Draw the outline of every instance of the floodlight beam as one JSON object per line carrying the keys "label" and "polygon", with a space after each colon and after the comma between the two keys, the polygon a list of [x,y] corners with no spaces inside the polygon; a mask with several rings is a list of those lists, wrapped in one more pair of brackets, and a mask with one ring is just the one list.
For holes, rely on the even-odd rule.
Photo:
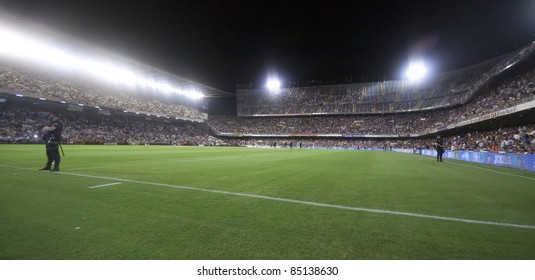
{"label": "floodlight beam", "polygon": [[205,95],[195,90],[182,90],[169,83],[147,79],[141,75],[134,74],[127,66],[116,65],[111,61],[102,61],[95,57],[80,57],[62,48],[61,46],[39,37],[25,32],[4,26],[0,22],[0,38],[2,38],[2,44],[0,44],[0,55],[30,63],[38,63],[41,65],[57,69],[66,70],[74,70],[91,76],[98,79],[118,84],[122,84],[131,87],[136,86],[143,87],[168,94],[178,94],[195,99],[199,99],[205,97]]}

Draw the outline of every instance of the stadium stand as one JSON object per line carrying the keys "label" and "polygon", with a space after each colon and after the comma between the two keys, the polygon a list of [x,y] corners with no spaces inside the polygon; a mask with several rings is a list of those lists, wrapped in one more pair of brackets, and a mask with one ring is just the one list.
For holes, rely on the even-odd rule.
{"label": "stadium stand", "polygon": [[201,97],[213,97],[232,96],[233,94],[202,84],[105,49],[62,33],[25,18],[2,11],[0,16],[2,20],[1,32],[8,43],[4,44],[0,56],[0,92],[16,95],[21,95],[71,104],[134,112],[192,121],[203,122],[207,119],[206,106]]}
{"label": "stadium stand", "polygon": [[221,141],[209,135],[206,123],[185,121],[162,117],[130,114],[119,111],[109,111],[92,108],[79,108],[73,112],[72,107],[61,104],[55,104],[51,101],[45,101],[27,98],[16,98],[4,94],[0,106],[0,143],[15,143],[20,144],[41,143],[41,128],[46,125],[48,113],[53,109],[59,112],[65,124],[64,136],[67,144],[101,144],[108,143],[133,145],[138,144],[183,145],[215,145],[221,143]]}
{"label": "stadium stand", "polygon": [[118,109],[133,112],[141,112],[155,115],[166,116],[187,120],[198,121],[203,121],[207,118],[207,114],[202,112],[194,106],[186,104],[184,99],[175,98],[130,92],[122,92],[95,85],[91,85],[78,81],[69,81],[55,77],[42,74],[22,71],[18,71],[4,67],[0,69],[0,89],[6,92],[39,98],[43,98],[58,101],[62,101],[73,104],[82,104],[85,106],[98,106],[104,108]]}
{"label": "stadium stand", "polygon": [[404,81],[391,81],[372,83],[282,89],[278,94],[271,94],[263,90],[239,89],[237,99],[238,116],[211,115],[209,121],[211,131],[232,145],[265,146],[292,146],[350,148],[432,148],[434,135],[440,134],[446,137],[447,147],[452,150],[471,150],[525,153],[533,153],[534,147],[535,70],[534,43],[514,52],[480,64],[434,77],[426,84],[404,90]]}
{"label": "stadium stand", "polygon": [[[299,139],[275,138],[241,139],[236,138],[224,141],[209,135],[206,123],[188,122],[172,119],[126,114],[119,111],[114,111],[103,114],[98,110],[86,110],[82,112],[69,111],[59,105],[44,101],[35,102],[30,100],[4,99],[0,106],[0,143],[23,144],[40,143],[40,128],[46,124],[47,115],[51,109],[60,110],[66,129],[64,133],[65,143],[74,144],[96,144],[113,143],[124,144],[197,145],[272,146],[274,142],[280,147],[289,147],[291,142],[293,147],[311,148],[326,147],[359,149],[364,148],[388,149],[395,148],[430,148],[433,144],[433,139]],[[495,129],[488,131],[473,131],[445,138],[446,145],[452,150],[498,151],[520,153],[532,153],[535,149],[535,124]]]}
{"label": "stadium stand", "polygon": [[[497,129],[488,131],[473,131],[444,138],[444,142],[448,150],[454,151],[456,150],[475,151],[498,152],[533,154],[535,150],[535,125],[524,125]],[[240,139],[234,138],[227,141],[230,145],[239,146],[270,147],[274,147],[289,148],[290,146],[294,148],[325,148],[358,149],[381,149],[388,150],[397,148],[402,149],[433,149],[434,139],[343,139],[339,138],[335,139],[318,139],[296,138],[292,139],[284,138],[256,138]]]}
{"label": "stadium stand", "polygon": [[484,90],[483,93],[467,104],[453,108],[402,114],[335,115],[325,116],[263,117],[245,117],[211,116],[209,122],[217,132],[240,134],[286,135],[293,134],[343,134],[366,135],[383,135],[387,137],[393,137],[423,134],[460,123],[464,121],[535,100],[535,69],[531,69],[510,80],[504,81],[494,88]]}
{"label": "stadium stand", "polygon": [[531,44],[516,51],[471,67],[431,77],[424,82],[412,82],[408,80],[384,81],[369,83],[290,88],[282,88],[275,94],[271,93],[266,89],[247,89],[241,88],[237,90],[237,102],[238,116],[293,116],[316,115],[363,114],[388,113],[428,110],[454,106],[466,103],[483,86],[492,78],[506,69],[531,56],[535,49],[535,44]]}

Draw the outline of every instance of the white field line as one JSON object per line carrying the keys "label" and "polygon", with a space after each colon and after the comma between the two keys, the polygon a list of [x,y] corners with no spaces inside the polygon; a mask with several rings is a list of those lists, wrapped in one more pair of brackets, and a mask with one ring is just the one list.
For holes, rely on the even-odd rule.
{"label": "white field line", "polygon": [[449,159],[448,163],[459,165],[472,168],[483,170],[490,172],[506,175],[522,178],[526,179],[533,180],[535,181],[535,178],[521,175],[504,172],[490,169],[482,167],[465,164],[458,162],[454,162],[450,160]]}
{"label": "white field line", "polygon": [[[429,219],[451,221],[475,224],[479,224],[496,226],[529,229],[535,230],[535,226],[531,225],[517,224],[497,222],[477,220],[440,216],[422,214],[379,209],[374,209],[321,203],[268,196],[224,191],[185,186],[181,186],[169,184],[153,182],[141,181],[126,179],[82,174],[66,172],[57,172],[52,174],[75,176],[126,182],[145,185],[149,185],[166,187],[196,191],[228,195],[246,197],[291,203],[297,204],[346,210],[362,212],[378,213],[383,214],[396,215],[414,217]],[[0,167],[4,167],[16,169],[29,170],[36,170],[34,169],[4,165],[0,165]]]}
{"label": "white field line", "polygon": [[87,187],[91,189],[95,188],[98,188],[110,186],[114,185],[123,184],[120,182],[114,182],[116,183],[112,183],[99,185],[89,187]]}

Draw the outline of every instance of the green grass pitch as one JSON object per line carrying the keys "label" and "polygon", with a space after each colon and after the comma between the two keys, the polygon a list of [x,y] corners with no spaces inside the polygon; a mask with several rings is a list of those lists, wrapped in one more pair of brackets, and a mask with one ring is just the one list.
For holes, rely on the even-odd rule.
{"label": "green grass pitch", "polygon": [[[0,259],[337,259],[535,259],[535,173],[478,165],[457,161],[436,162],[434,158],[393,152],[367,151],[137,146],[66,146],[60,173],[37,171],[46,162],[45,149],[42,145],[0,145]],[[443,217],[527,226],[521,227],[437,219],[432,217]],[[367,212],[371,209],[428,215],[424,217],[398,215],[393,212]]]}

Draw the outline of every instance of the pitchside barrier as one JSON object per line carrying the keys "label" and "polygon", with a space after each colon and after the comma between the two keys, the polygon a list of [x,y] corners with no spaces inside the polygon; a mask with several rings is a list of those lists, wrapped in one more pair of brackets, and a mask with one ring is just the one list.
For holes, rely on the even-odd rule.
{"label": "pitchside barrier", "polygon": [[[507,167],[531,171],[535,171],[535,155],[531,154],[496,153],[492,152],[455,151],[448,150],[443,154],[443,158],[460,160],[465,161],[496,166]],[[407,149],[394,149],[394,151],[412,153],[435,157],[437,153],[436,150],[420,149],[409,150]]]}

